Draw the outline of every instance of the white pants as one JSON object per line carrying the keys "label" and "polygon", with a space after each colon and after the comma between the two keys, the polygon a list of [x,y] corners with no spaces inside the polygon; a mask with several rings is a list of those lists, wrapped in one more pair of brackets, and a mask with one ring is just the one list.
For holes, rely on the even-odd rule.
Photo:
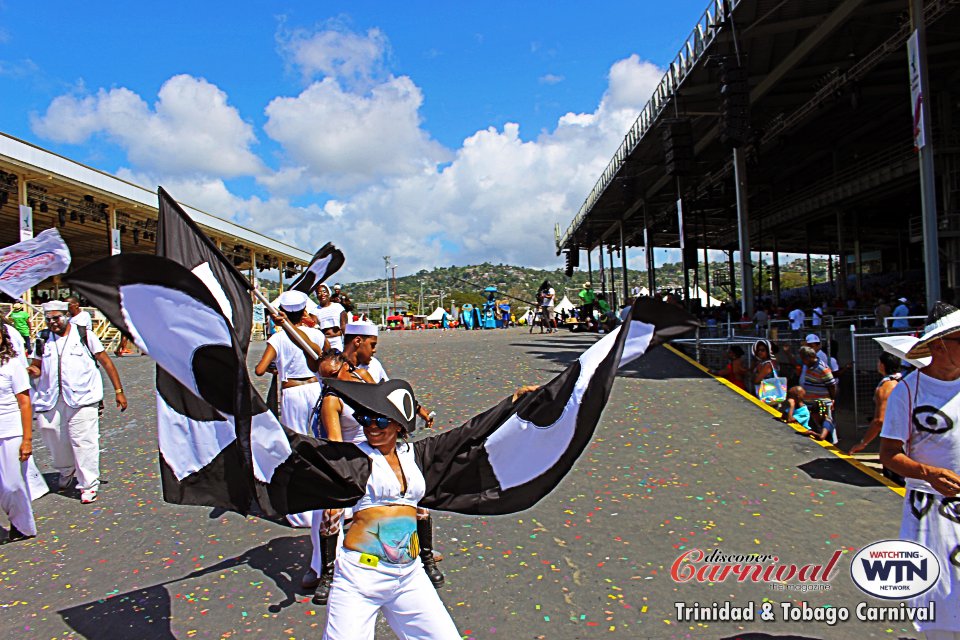
{"label": "white pants", "polygon": [[370,640],[374,638],[377,612],[382,611],[391,628],[401,640],[460,640],[461,637],[443,603],[423,569],[419,558],[406,565],[397,565],[381,562],[374,568],[359,563],[360,553],[343,547],[338,554],[328,605],[328,615],[323,640]]}
{"label": "white pants", "polygon": [[53,409],[36,413],[36,419],[45,444],[51,453],[54,467],[58,470],[63,480],[76,474],[78,490],[97,490],[99,486],[99,418],[97,405],[90,405],[78,408],[69,407],[61,397]]}
{"label": "white pants", "polygon": [[[312,412],[321,395],[321,386],[319,382],[315,382],[282,389],[282,423],[292,430],[305,435],[313,435],[310,428]],[[294,527],[302,528],[311,527],[313,511],[286,515],[288,522]]]}
{"label": "white pants", "polygon": [[0,438],[0,505],[16,529],[27,535],[36,535],[37,531],[32,510],[29,485],[27,479],[28,462],[19,462],[19,449],[22,442],[22,436]]}

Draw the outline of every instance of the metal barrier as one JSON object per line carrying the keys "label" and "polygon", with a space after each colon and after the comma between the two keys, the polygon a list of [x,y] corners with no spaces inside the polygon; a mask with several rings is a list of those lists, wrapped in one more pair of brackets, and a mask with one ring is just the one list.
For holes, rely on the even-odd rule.
{"label": "metal barrier", "polygon": [[903,335],[914,335],[916,330],[886,331],[879,330],[873,331],[863,331],[851,332],[851,343],[853,355],[854,413],[856,424],[860,425],[873,416],[873,396],[875,389],[881,378],[876,367],[879,357],[883,349],[873,338],[884,336]]}

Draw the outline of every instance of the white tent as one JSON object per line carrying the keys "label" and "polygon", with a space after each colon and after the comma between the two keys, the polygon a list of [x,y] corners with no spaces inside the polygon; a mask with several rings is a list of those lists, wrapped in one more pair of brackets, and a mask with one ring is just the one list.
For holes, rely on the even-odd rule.
{"label": "white tent", "polygon": [[430,315],[426,317],[426,322],[438,322],[442,321],[444,316],[446,313],[444,309],[438,306]]}
{"label": "white tent", "polygon": [[691,298],[699,299],[703,307],[708,307],[721,306],[722,302],[711,296],[708,296],[706,292],[701,288],[697,287],[695,294],[692,287],[691,290]]}
{"label": "white tent", "polygon": [[575,307],[568,297],[565,295],[563,299],[559,303],[554,306],[554,312],[559,314],[565,310],[569,315]]}

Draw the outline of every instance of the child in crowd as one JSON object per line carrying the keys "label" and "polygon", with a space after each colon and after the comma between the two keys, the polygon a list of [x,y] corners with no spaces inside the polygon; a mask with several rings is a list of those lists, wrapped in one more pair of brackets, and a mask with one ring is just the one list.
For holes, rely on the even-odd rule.
{"label": "child in crowd", "polygon": [[786,400],[780,406],[781,416],[781,420],[786,423],[795,422],[805,428],[810,429],[810,411],[808,407],[804,402],[805,394],[803,387],[799,386],[793,386],[788,391]]}
{"label": "child in crowd", "polygon": [[809,427],[810,431],[809,435],[814,439],[820,441],[828,441],[837,444],[836,430],[833,421],[829,405],[824,400],[817,400],[810,405],[810,418]]}

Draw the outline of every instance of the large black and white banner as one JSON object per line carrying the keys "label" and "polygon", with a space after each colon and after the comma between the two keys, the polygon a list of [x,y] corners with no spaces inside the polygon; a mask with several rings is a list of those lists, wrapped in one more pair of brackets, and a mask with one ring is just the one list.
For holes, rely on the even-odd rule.
{"label": "large black and white banner", "polygon": [[156,254],[171,259],[194,273],[207,287],[216,300],[219,307],[234,329],[244,352],[246,353],[252,329],[252,305],[250,293],[253,287],[230,260],[226,258],[213,242],[166,191],[161,186],[158,190],[159,208]]}
{"label": "large black and white banner", "polygon": [[297,290],[310,295],[317,286],[325,281],[340,269],[345,261],[343,253],[332,244],[328,242],[314,255],[309,265],[290,286],[290,290]]}
{"label": "large black and white banner", "polygon": [[[187,269],[165,258],[140,254],[122,254],[93,263],[66,278],[72,287],[97,307],[177,384],[189,393],[189,402],[181,403],[179,397],[166,402],[163,383],[157,386],[163,401],[158,402],[161,458],[165,500],[177,503],[217,506],[247,514],[253,499],[268,516],[306,510],[299,505],[321,502],[337,507],[362,495],[355,478],[369,473],[369,460],[351,444],[313,442],[307,459],[330,457],[332,461],[317,466],[301,462],[293,447],[299,444],[268,410],[250,383],[239,340],[207,285]],[[336,454],[315,454],[313,450],[338,450]]]}
{"label": "large black and white banner", "polygon": [[419,505],[427,508],[469,514],[506,514],[529,508],[555,488],[570,470],[591,439],[610,394],[618,368],[640,357],[651,347],[693,330],[697,326],[695,319],[680,308],[651,300],[639,300],[634,305],[626,322],[592,346],[552,381],[514,403],[511,397],[453,430],[415,443],[418,461],[424,473],[427,490]]}

